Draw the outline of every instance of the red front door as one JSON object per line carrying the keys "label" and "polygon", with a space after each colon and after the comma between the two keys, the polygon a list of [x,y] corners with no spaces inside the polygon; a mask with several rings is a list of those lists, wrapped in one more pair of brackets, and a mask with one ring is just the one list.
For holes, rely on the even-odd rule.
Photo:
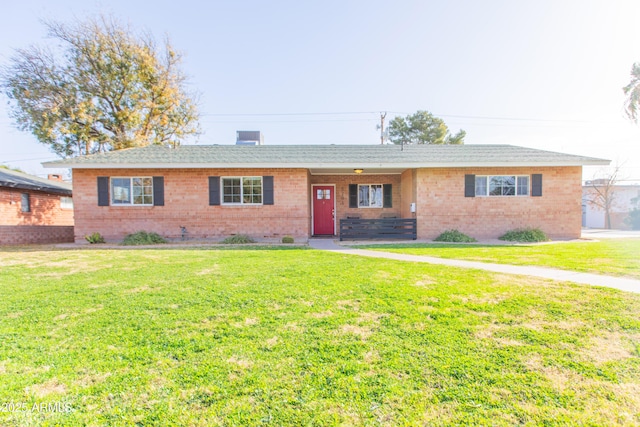
{"label": "red front door", "polygon": [[335,187],[331,186],[312,186],[313,202],[313,225],[314,235],[335,235],[334,220],[334,213]]}

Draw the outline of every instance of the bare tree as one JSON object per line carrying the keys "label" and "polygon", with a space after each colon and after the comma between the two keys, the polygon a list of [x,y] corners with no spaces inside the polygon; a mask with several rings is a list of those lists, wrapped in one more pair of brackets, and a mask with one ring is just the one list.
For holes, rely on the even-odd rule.
{"label": "bare tree", "polygon": [[620,178],[620,170],[621,166],[618,164],[610,169],[597,174],[599,177],[585,183],[589,188],[586,197],[586,202],[604,212],[605,216],[605,229],[611,229],[611,213],[616,201],[616,190],[615,186]]}

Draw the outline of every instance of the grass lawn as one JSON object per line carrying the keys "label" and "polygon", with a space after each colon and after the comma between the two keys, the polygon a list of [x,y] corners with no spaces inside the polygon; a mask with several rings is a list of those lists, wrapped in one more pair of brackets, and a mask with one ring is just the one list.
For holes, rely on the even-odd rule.
{"label": "grass lawn", "polygon": [[520,265],[535,265],[583,272],[640,278],[640,239],[614,239],[595,242],[572,242],[535,245],[503,245],[449,244],[404,244],[362,245],[357,247],[362,248],[392,252],[476,261]]}
{"label": "grass lawn", "polygon": [[392,426],[405,425],[637,425],[640,421],[640,295],[605,289],[415,263],[406,263],[301,249],[263,250],[156,249],[152,250],[0,251],[0,425],[129,426],[237,426],[260,425],[313,426],[350,425]]}

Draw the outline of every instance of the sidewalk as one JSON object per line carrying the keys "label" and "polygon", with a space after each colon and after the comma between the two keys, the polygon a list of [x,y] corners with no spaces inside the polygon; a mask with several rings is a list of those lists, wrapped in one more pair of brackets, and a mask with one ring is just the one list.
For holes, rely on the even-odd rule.
{"label": "sidewalk", "polygon": [[640,280],[627,278],[585,273],[542,267],[509,265],[450,259],[394,253],[352,248],[336,244],[333,239],[310,239],[308,244],[311,248],[352,255],[389,259],[401,261],[419,262],[463,268],[479,269],[487,271],[519,275],[525,275],[560,281],[570,281],[576,283],[608,287],[630,292],[640,293]]}

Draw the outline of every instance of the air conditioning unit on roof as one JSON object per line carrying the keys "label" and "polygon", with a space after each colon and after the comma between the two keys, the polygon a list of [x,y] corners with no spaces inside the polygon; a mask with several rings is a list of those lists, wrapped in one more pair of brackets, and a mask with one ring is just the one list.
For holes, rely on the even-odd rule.
{"label": "air conditioning unit on roof", "polygon": [[260,131],[237,131],[236,138],[236,145],[264,145],[264,138]]}

